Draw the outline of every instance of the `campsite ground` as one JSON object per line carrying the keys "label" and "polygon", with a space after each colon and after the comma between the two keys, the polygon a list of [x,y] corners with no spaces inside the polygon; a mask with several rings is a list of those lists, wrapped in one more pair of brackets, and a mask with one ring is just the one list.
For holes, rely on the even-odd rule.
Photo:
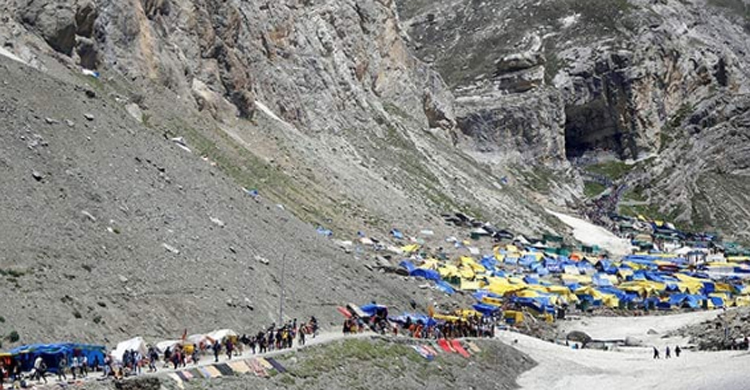
{"label": "campsite ground", "polygon": [[750,355],[747,351],[701,352],[687,350],[678,358],[656,360],[652,358],[652,346],[658,346],[663,357],[665,346],[686,345],[686,338],[666,336],[672,331],[711,319],[722,311],[711,311],[665,316],[643,317],[601,317],[585,318],[560,325],[566,331],[577,330],[587,332],[593,339],[606,340],[636,338],[644,342],[643,347],[620,347],[610,351],[590,350],[575,350],[569,347],[554,344],[513,332],[500,332],[498,338],[512,345],[538,362],[537,366],[521,375],[518,382],[523,389],[554,389],[585,388],[589,386],[612,389],[737,389],[747,389],[745,369],[750,363]]}

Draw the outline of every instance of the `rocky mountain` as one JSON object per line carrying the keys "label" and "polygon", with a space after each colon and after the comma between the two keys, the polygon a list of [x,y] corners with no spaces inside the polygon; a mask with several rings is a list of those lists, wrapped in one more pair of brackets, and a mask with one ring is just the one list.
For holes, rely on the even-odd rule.
{"label": "rocky mountain", "polygon": [[543,211],[509,173],[489,168],[455,147],[453,96],[440,76],[411,54],[392,1],[149,1],[19,0],[2,2],[2,69],[0,170],[4,186],[0,223],[2,248],[3,334],[19,330],[22,342],[67,339],[115,341],[133,335],[173,337],[186,328],[200,332],[223,326],[246,329],[276,321],[283,270],[286,274],[288,318],[304,318],[314,313],[327,322],[336,318],[335,305],[350,302],[386,301],[406,305],[412,297],[423,307],[439,293],[427,291],[415,295],[416,285],[364,267],[375,262],[371,254],[346,254],[314,230],[319,226],[333,230],[333,239],[350,240],[359,231],[382,239],[393,226],[415,235],[418,229],[432,228],[439,240],[456,231],[444,225],[439,213],[462,211],[518,232],[534,235],[549,231],[565,234],[559,223]]}
{"label": "rocky mountain", "polygon": [[412,233],[428,227],[441,239],[456,231],[442,223],[440,213],[461,211],[521,234],[568,233],[543,207],[577,207],[585,197],[584,172],[613,159],[619,171],[612,179],[628,186],[629,212],[674,218],[686,226],[718,228],[731,237],[747,238],[747,4],[739,0],[492,1],[290,0],[279,1],[147,0],[6,0],[0,4],[2,54],[0,174],[5,184],[0,212],[3,312],[9,323],[23,323],[27,337],[37,340],[82,335],[90,339],[135,334],[167,336],[184,329],[263,324],[275,318],[283,263],[288,265],[293,289],[289,313],[301,317],[349,301],[386,300],[404,302],[417,287],[363,267],[363,258],[344,253],[314,233],[317,226],[331,229],[335,239],[352,239],[358,231],[382,238],[393,226]]}
{"label": "rocky mountain", "polygon": [[398,6],[417,55],[440,72],[456,96],[456,119],[464,148],[473,155],[503,164],[523,162],[554,166],[570,161],[581,167],[611,160],[630,161],[626,170],[634,173],[617,178],[631,187],[630,197],[642,204],[659,205],[633,210],[657,218],[669,217],[687,227],[719,229],[729,236],[748,238],[747,209],[747,127],[743,123],[748,82],[748,3],[742,0],[621,0],[604,2],[583,0],[537,1],[401,1]]}

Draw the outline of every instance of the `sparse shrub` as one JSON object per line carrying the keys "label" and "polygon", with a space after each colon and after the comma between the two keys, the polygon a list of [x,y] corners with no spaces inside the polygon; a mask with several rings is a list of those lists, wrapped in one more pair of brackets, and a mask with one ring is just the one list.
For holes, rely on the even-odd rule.
{"label": "sparse shrub", "polygon": [[13,330],[6,336],[6,340],[7,340],[12,343],[18,342],[20,340],[20,336],[17,331]]}

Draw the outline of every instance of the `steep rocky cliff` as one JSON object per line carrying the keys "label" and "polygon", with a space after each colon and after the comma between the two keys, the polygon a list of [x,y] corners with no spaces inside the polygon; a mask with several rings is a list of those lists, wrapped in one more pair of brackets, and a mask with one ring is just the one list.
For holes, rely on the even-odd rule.
{"label": "steep rocky cliff", "polygon": [[[710,116],[720,122],[704,121],[704,128],[711,128],[699,134],[685,121],[700,105],[737,114],[748,88],[748,4],[741,0],[646,0],[620,0],[603,2],[590,0],[528,1],[403,1],[398,5],[418,56],[435,66],[457,96],[457,121],[465,148],[472,153],[503,163],[523,158],[548,166],[558,166],[568,160],[582,167],[605,159],[635,160],[660,155],[650,162],[669,169],[675,176],[667,178],[651,165],[624,179],[640,195],[654,195],[648,210],[652,217],[670,216],[696,228],[724,228],[729,235],[745,236],[748,228],[741,222],[728,222],[713,209],[731,208],[744,217],[741,186],[730,184],[747,182],[746,172],[723,149],[692,149],[709,135],[714,140],[735,139],[731,134],[744,134],[748,131],[736,121],[719,125],[731,118],[721,114]],[[719,181],[728,199],[714,203],[701,194],[714,185]],[[725,160],[731,167],[717,172],[714,161]],[[749,156],[736,148],[733,154],[743,161]]]}

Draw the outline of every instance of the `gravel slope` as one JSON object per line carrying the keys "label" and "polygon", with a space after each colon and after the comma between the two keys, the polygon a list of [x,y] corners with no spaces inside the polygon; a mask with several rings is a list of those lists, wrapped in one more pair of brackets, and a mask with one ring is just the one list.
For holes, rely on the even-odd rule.
{"label": "gravel slope", "polygon": [[164,136],[137,123],[111,96],[103,96],[83,83],[64,83],[9,59],[0,56],[0,237],[0,296],[0,310],[6,322],[0,324],[3,336],[15,330],[21,335],[20,343],[72,340],[111,344],[138,335],[153,339],[178,337],[186,327],[191,334],[227,327],[250,332],[277,320],[282,264],[285,258],[286,315],[302,319],[314,314],[327,323],[339,320],[334,306],[348,302],[368,302],[372,299],[406,304],[411,296],[410,287],[388,275],[381,277],[357,263],[292,215],[265,200],[256,203],[234,182],[197,155],[184,150]]}

